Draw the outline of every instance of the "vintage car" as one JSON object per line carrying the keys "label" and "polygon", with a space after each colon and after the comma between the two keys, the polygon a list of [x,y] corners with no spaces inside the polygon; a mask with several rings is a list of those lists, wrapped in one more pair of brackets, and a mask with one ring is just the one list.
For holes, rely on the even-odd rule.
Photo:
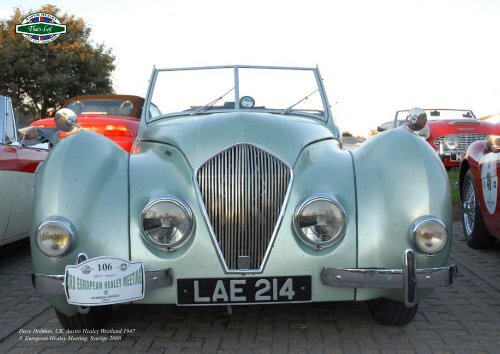
{"label": "vintage car", "polygon": [[397,128],[402,126],[406,124],[406,117],[404,120],[400,119],[399,119],[395,121],[393,120],[385,122],[379,125],[378,124],[376,131],[378,132],[382,132],[391,129]]}
{"label": "vintage car", "polygon": [[[459,166],[463,154],[469,145],[474,142],[480,140],[484,140],[487,135],[492,134],[495,130],[494,124],[482,120],[478,120],[471,110],[445,109],[425,109],[429,120],[425,128],[417,132],[416,134],[428,141],[428,142],[438,155],[447,169]],[[395,121],[407,115],[408,110],[396,111]]]}
{"label": "vintage car", "polygon": [[[68,100],[63,106],[63,108],[68,108],[77,114],[78,118],[79,126],[86,130],[90,130],[103,135],[109,138],[122,147],[125,151],[129,152],[136,138],[139,129],[142,110],[145,100],[141,97],[129,95],[101,94],[99,95],[88,95],[75,97]],[[53,118],[46,118],[34,122],[30,125],[38,127],[55,127]],[[75,129],[69,132],[61,132],[60,137],[64,138],[78,131],[79,127],[75,127]]]}
{"label": "vintage car", "polygon": [[36,130],[23,128],[21,132],[18,132],[11,99],[0,95],[0,215],[0,246],[28,237],[31,226],[30,222],[32,203],[32,192],[33,176],[38,165],[45,159],[49,152],[49,144],[42,140],[46,139],[39,138]]}
{"label": "vintage car", "polygon": [[476,142],[470,145],[460,166],[458,182],[462,204],[464,234],[467,242],[470,247],[478,249],[490,248],[494,243],[496,239],[500,239],[500,193],[498,193],[498,184],[500,173],[500,123],[496,125],[496,131],[494,135],[490,135],[486,140]]}
{"label": "vintage car", "polygon": [[[456,267],[447,263],[451,242],[451,203],[448,179],[442,163],[427,143],[408,130],[425,127],[425,111],[412,110],[407,127],[378,134],[350,153],[341,148],[339,131],[331,113],[318,68],[235,66],[153,70],[136,143],[129,154],[100,135],[84,130],[60,142],[41,169],[35,193],[31,240],[34,287],[53,304],[63,328],[103,327],[114,303],[198,305],[235,305],[343,301],[366,301],[374,318],[381,323],[403,325],[414,319],[418,304],[437,287],[452,283]],[[76,115],[65,108],[56,114],[58,126],[67,131],[75,123]],[[153,101],[163,113],[155,113],[150,108]]]}

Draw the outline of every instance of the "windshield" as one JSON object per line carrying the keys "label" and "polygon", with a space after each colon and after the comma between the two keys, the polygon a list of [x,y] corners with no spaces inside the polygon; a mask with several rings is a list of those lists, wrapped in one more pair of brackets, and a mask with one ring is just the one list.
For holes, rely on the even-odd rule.
{"label": "windshield", "polygon": [[67,107],[72,110],[77,114],[97,114],[106,115],[104,114],[118,115],[131,116],[134,106],[132,102],[128,100],[78,100],[70,103]]}
{"label": "windshield", "polygon": [[150,102],[158,107],[159,111],[155,113],[150,111],[149,121],[162,118],[182,115],[189,116],[219,112],[245,111],[250,112],[266,112],[278,114],[294,114],[310,116],[318,119],[327,120],[325,105],[323,99],[322,88],[319,84],[317,69],[303,68],[249,67],[212,67],[210,68],[171,69],[156,70],[156,76]]}
{"label": "windshield", "polygon": [[[434,120],[447,120],[468,119],[476,119],[474,113],[470,110],[445,109],[425,109],[427,116],[427,120],[431,121]],[[405,110],[396,112],[396,120],[405,120],[408,114],[409,110]]]}

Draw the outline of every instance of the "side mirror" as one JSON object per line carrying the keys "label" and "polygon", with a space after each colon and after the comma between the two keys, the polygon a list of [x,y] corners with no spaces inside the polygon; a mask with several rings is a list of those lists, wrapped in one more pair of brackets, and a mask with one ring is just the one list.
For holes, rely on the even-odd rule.
{"label": "side mirror", "polygon": [[77,117],[75,113],[70,109],[66,108],[61,108],[63,109],[58,110],[55,115],[54,118],[55,123],[58,129],[64,132],[69,132],[75,128],[75,126],[78,126],[77,121]]}
{"label": "side mirror", "polygon": [[39,135],[38,134],[37,128],[33,126],[29,126],[27,127],[26,127],[18,129],[19,136],[21,137],[22,141],[27,140],[33,140],[38,139]]}
{"label": "side mirror", "polygon": [[488,152],[499,151],[500,151],[500,136],[494,135],[492,135],[488,137],[486,141],[486,149]]}
{"label": "side mirror", "polygon": [[410,110],[406,119],[406,126],[413,131],[418,131],[424,128],[426,124],[427,120],[427,116],[424,110],[419,108],[414,108]]}

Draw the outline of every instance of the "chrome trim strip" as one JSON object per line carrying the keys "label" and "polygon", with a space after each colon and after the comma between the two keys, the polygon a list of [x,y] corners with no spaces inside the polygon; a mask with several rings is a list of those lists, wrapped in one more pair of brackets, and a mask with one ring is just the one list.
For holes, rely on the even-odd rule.
{"label": "chrome trim strip", "polygon": [[411,255],[415,253],[411,250],[406,250],[403,259],[402,269],[357,268],[334,268],[324,267],[321,272],[321,281],[323,285],[345,288],[366,288],[389,289],[400,289],[405,288],[405,297],[409,297],[407,303],[414,303],[414,298],[411,302],[412,294],[417,288],[432,288],[451,285],[457,273],[457,266],[451,265],[446,267],[417,269],[415,259],[411,260]]}
{"label": "chrome trim strip", "polygon": [[[219,151],[201,163],[194,172],[193,176],[193,180],[199,205],[204,217],[205,223],[210,234],[217,254],[226,274],[258,274],[262,273],[267,262],[278,231],[280,229],[282,221],[289,198],[294,177],[293,172],[293,168],[285,162],[276,154],[271,152],[265,148],[255,144],[245,142],[241,142],[229,146]],[[217,240],[216,234],[209,217],[203,197],[201,193],[201,186],[197,178],[199,170],[206,164],[215,157],[219,155],[223,152],[239,145],[248,145],[257,148],[279,160],[282,164],[288,168],[289,176],[288,186],[284,197],[280,212],[276,221],[276,224],[263,257],[262,262],[259,268],[246,270],[240,269],[230,269],[228,267],[222,251]],[[226,188],[232,193],[238,193],[241,184],[232,182]],[[242,206],[236,205],[237,209]],[[234,228],[231,232],[235,232]],[[235,246],[231,244],[230,247]]]}
{"label": "chrome trim strip", "polygon": [[[321,272],[321,280],[323,285],[335,287],[356,288],[402,289],[404,286],[403,273],[403,269],[378,269],[374,268],[364,269],[345,269],[324,267]],[[457,268],[454,264],[446,267],[432,268],[416,269],[416,288],[433,288],[446,286],[452,284],[457,272]]]}
{"label": "chrome trim strip", "polygon": [[[65,295],[65,289],[64,285],[65,279],[65,275],[55,275],[35,274],[31,275],[33,287],[42,295]],[[145,271],[145,289],[153,289],[157,288],[168,287],[172,285],[172,272],[170,268],[162,269],[157,270]]]}

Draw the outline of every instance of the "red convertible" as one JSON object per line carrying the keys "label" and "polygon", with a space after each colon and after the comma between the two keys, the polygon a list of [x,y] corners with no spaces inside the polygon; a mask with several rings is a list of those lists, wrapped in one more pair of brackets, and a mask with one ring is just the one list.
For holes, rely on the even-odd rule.
{"label": "red convertible", "polygon": [[28,147],[28,139],[37,139],[36,128],[34,134],[21,134],[17,130],[11,99],[0,95],[0,213],[0,246],[16,241],[28,236],[31,224],[32,192],[33,175],[37,167],[48,155],[50,145],[46,143],[35,145],[38,141],[34,141]]}
{"label": "red convertible", "polygon": [[[130,95],[116,95],[112,94],[106,95],[92,95],[80,96],[69,99],[63,106],[63,108],[68,108],[75,112],[78,118],[78,124],[85,130],[90,130],[103,135],[114,141],[126,151],[130,152],[138,132],[144,99],[141,97]],[[55,127],[55,123],[52,118],[45,118],[32,123],[32,126],[43,127]],[[73,131],[66,133],[61,132],[61,139],[79,130],[78,128]]]}
{"label": "red convertible", "polygon": [[[439,156],[447,169],[459,166],[463,155],[469,145],[476,141],[485,139],[487,135],[494,134],[495,130],[495,125],[486,121],[478,120],[471,110],[446,109],[425,109],[428,119],[426,127],[416,134],[427,140]],[[409,111],[405,110],[396,112],[396,120],[406,117]]]}
{"label": "red convertible", "polygon": [[495,133],[491,135],[484,141],[479,141],[470,145],[460,166],[459,179],[460,194],[463,210],[463,222],[465,237],[467,242],[470,247],[480,249],[487,248],[493,245],[495,238],[500,239],[500,193],[498,193],[498,185],[500,173],[500,124],[495,124]]}

